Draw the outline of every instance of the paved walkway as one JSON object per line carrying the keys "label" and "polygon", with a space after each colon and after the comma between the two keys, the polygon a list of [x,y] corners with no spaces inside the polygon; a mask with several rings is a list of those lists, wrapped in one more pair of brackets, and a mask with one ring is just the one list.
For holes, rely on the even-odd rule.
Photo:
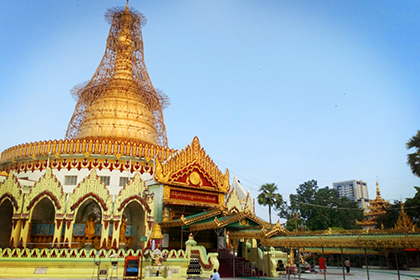
{"label": "paved walkway", "polygon": [[[420,280],[420,271],[400,271],[400,278],[398,278],[398,274],[396,270],[369,270],[369,280],[393,280],[397,279],[404,280],[413,280],[417,279]],[[325,280],[323,279],[332,280],[339,280],[344,279],[342,269],[336,268],[328,268],[324,279],[324,273],[317,273],[313,274],[307,273],[302,273],[300,279],[305,280]],[[368,279],[368,277],[366,269],[356,268],[352,268],[349,274],[345,273],[345,280],[364,280]],[[277,278],[266,278],[267,280],[282,279],[289,279],[288,275]],[[290,279],[295,280],[299,279],[298,275],[294,276],[290,274]],[[230,278],[223,278],[223,280],[227,280]],[[252,278],[255,279],[263,279],[261,278]]]}
{"label": "paved walkway", "polygon": [[[398,274],[396,270],[369,270],[369,280],[393,280],[397,279],[404,280],[420,280],[420,271],[400,271],[400,278],[398,278]],[[342,269],[334,268],[329,268],[326,273],[325,278],[323,273],[312,274],[306,273],[302,273],[300,279],[305,280],[339,280],[343,279]],[[364,280],[368,279],[367,273],[366,269],[356,268],[351,268],[350,273],[345,275],[345,280]],[[270,280],[283,280],[289,279],[288,275],[278,278],[269,277],[261,278],[252,277],[242,278],[223,278],[220,280],[261,280],[265,279]],[[19,280],[29,280],[50,279],[52,278],[2,278],[0,275],[0,279]],[[290,275],[290,279],[294,280],[298,280],[300,276],[296,275],[297,276]],[[206,278],[194,278],[194,280],[209,280]],[[66,280],[75,279],[75,278],[62,278],[59,280]],[[78,280],[88,280],[97,279],[95,276],[94,278],[82,279]],[[119,280],[123,280],[120,277]]]}
{"label": "paved walkway", "polygon": [[[400,278],[398,278],[398,274],[396,270],[369,270],[369,280],[393,280],[397,279],[406,280],[411,280],[420,279],[420,271],[400,271]],[[336,268],[328,268],[324,279],[324,273],[310,274],[301,274],[301,280],[307,279],[320,280],[328,279],[326,280],[344,279],[342,269]],[[352,268],[349,274],[345,273],[345,280],[363,280],[368,279],[368,277],[366,269],[356,268]],[[290,276],[290,279],[298,279],[298,276]],[[283,276],[282,279],[288,279],[288,276]]]}

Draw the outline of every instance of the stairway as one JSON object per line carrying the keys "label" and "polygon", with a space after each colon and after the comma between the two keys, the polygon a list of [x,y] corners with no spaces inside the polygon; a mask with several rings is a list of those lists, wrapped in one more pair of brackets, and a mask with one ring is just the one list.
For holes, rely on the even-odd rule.
{"label": "stairway", "polygon": [[[224,249],[219,249],[221,250],[218,250],[219,269],[219,273],[221,277],[233,277],[233,258],[232,254],[228,251]],[[235,260],[235,277],[243,277],[245,274],[245,260],[244,258],[236,257]]]}

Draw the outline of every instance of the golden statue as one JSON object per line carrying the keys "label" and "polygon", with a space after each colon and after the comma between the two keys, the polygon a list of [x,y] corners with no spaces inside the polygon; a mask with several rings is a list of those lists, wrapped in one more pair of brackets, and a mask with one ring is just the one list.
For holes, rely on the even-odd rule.
{"label": "golden statue", "polygon": [[169,212],[167,208],[164,208],[163,215],[163,222],[167,222],[169,219],[168,220]]}
{"label": "golden statue", "polygon": [[125,236],[127,225],[126,219],[123,219],[121,225],[120,230],[120,234],[119,239],[120,243],[126,243],[126,236]]}
{"label": "golden statue", "polygon": [[154,266],[160,266],[161,264],[161,257],[160,257],[162,254],[161,250],[159,248],[155,249],[152,253],[153,263]]}
{"label": "golden statue", "polygon": [[92,217],[89,219],[90,220],[86,222],[85,235],[87,239],[88,240],[92,240],[92,239],[95,235],[95,223]]}
{"label": "golden statue", "polygon": [[158,253],[155,257],[154,264],[154,266],[158,266],[161,265],[160,260],[160,256]]}
{"label": "golden statue", "polygon": [[305,264],[305,262],[303,254],[300,254],[300,260],[301,264]]}
{"label": "golden statue", "polygon": [[289,266],[293,267],[294,265],[294,251],[292,248],[290,251],[288,262]]}

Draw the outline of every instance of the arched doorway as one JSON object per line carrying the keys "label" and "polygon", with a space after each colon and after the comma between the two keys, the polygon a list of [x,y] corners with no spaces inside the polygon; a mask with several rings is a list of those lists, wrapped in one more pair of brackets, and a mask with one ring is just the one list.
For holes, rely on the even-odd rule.
{"label": "arched doorway", "polygon": [[1,227],[0,234],[0,248],[5,248],[9,247],[10,240],[11,236],[12,226],[13,221],[12,220],[13,212],[13,208],[12,204],[9,199],[4,199],[0,206],[0,229]]}
{"label": "arched doorway", "polygon": [[33,210],[31,219],[31,223],[28,241],[27,242],[29,248],[33,247],[38,248],[45,248],[52,244],[53,240],[54,233],[55,227],[55,208],[52,202],[46,197],[44,197],[37,203]]}
{"label": "arched doorway", "polygon": [[145,213],[143,208],[137,201],[133,201],[128,204],[124,210],[123,215],[123,219],[126,219],[127,226],[126,231],[126,243],[129,248],[136,250],[141,248],[140,236],[144,236],[145,232]]}
{"label": "arched doorway", "polygon": [[[87,199],[77,210],[75,222],[73,229],[73,241],[81,244],[90,243],[92,244],[93,248],[98,249],[100,248],[100,243],[102,228],[102,212],[101,208],[97,202],[93,199]],[[95,229],[92,237],[88,238],[86,231],[86,227],[92,227]]]}

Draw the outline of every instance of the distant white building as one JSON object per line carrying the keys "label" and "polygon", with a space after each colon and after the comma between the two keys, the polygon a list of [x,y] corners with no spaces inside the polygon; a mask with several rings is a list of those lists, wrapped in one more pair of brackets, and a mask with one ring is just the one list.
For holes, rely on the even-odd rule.
{"label": "distant white building", "polygon": [[333,188],[337,190],[339,194],[339,197],[346,197],[351,200],[359,202],[358,203],[360,208],[366,209],[367,206],[369,202],[367,183],[362,181],[363,180],[349,180],[347,181],[337,182],[333,183]]}

